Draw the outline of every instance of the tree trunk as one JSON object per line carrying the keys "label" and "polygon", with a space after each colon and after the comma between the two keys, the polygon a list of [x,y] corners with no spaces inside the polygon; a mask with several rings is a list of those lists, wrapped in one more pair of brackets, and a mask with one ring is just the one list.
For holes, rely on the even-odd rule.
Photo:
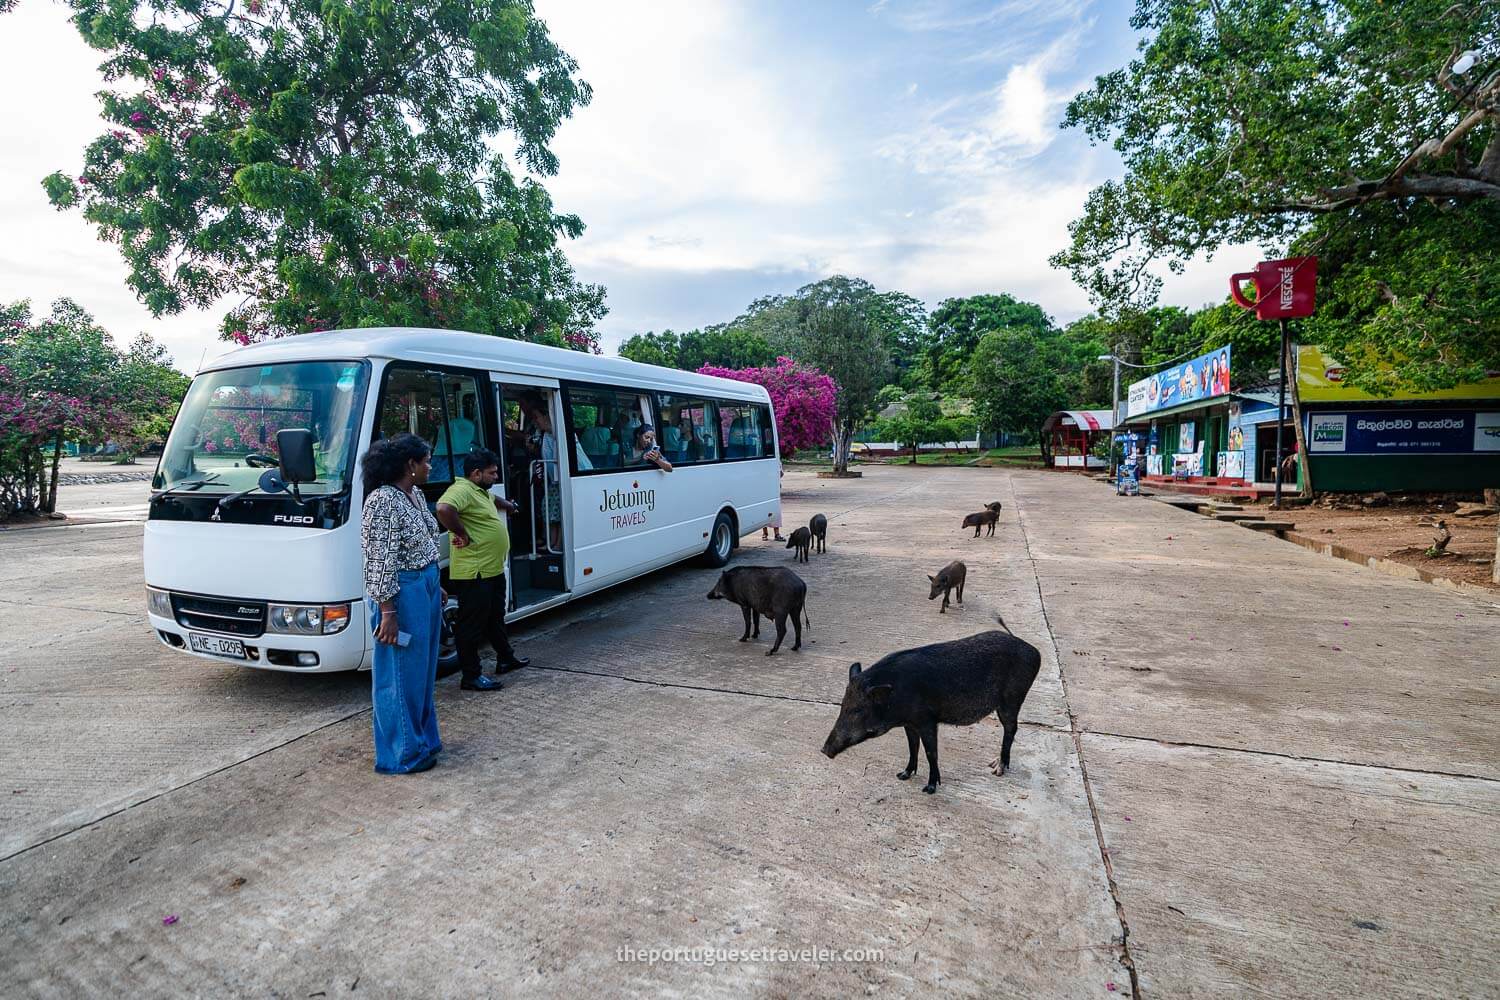
{"label": "tree trunk", "polygon": [[918,442],[912,441],[911,458],[910,464],[918,464],[917,455],[918,457],[918,451],[920,446]]}
{"label": "tree trunk", "polygon": [[850,429],[847,422],[836,420],[834,424],[833,442],[834,452],[833,468],[835,473],[842,474],[847,472],[848,460],[847,452]]}
{"label": "tree trunk", "polygon": [[[1497,524],[1495,560],[1492,564],[1492,581],[1500,585],[1500,523]],[[1485,504],[1489,506],[1500,506],[1500,489],[1488,489],[1484,490],[1483,497]],[[1500,143],[1500,136],[1491,143]]]}
{"label": "tree trunk", "polygon": [[21,511],[27,513],[36,513],[41,485],[41,456],[39,450],[28,446],[22,452],[22,482]]}
{"label": "tree trunk", "polygon": [[1290,392],[1295,437],[1300,475],[1300,496],[1311,497],[1313,490],[1313,482],[1303,426],[1302,415],[1294,361],[1297,355],[1297,342],[1288,340],[1287,346],[1288,356],[1282,359],[1283,368]]}
{"label": "tree trunk", "polygon": [[60,464],[63,446],[63,435],[59,433],[54,442],[54,450],[49,477],[49,486],[47,491],[44,512],[53,513],[56,509]]}

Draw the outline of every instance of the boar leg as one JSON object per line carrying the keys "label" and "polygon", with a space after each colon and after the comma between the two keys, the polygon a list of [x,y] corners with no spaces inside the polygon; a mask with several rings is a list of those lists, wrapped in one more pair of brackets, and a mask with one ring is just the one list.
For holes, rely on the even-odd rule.
{"label": "boar leg", "polygon": [[991,761],[990,768],[996,776],[1003,776],[1009,768],[1011,747],[1018,730],[1018,714],[1014,714],[1008,719],[1002,711],[996,710],[1004,731],[1001,754],[996,759]]}
{"label": "boar leg", "polygon": [[774,655],[779,649],[784,639],[786,632],[786,613],[781,613],[774,617],[777,634],[772,649],[765,655],[769,656]]}
{"label": "boar leg", "polygon": [[976,522],[975,529],[974,538],[980,538],[981,525]]}
{"label": "boar leg", "polygon": [[897,777],[901,780],[907,780],[916,772],[918,765],[917,755],[918,751],[919,737],[916,729],[911,726],[904,726],[909,749],[909,759],[906,769],[898,773]]}
{"label": "boar leg", "polygon": [[941,780],[938,763],[937,723],[927,723],[920,728],[919,733],[925,751],[929,769],[929,781],[922,789],[925,793],[934,794]]}
{"label": "boar leg", "polygon": [[961,579],[957,585],[957,603],[962,606],[963,603],[963,597],[964,581]]}
{"label": "boar leg", "polygon": [[802,642],[802,621],[801,608],[794,608],[791,614],[791,619],[795,632],[795,641],[792,648],[794,652],[800,649]]}
{"label": "boar leg", "polygon": [[752,613],[749,607],[742,606],[742,610],[745,624],[745,631],[739,641],[744,642],[749,640],[751,633],[751,621]]}
{"label": "boar leg", "polygon": [[949,605],[949,593],[947,589],[945,589],[943,595],[943,600],[940,609],[940,614],[946,613],[946,610]]}
{"label": "boar leg", "polygon": [[759,637],[759,621],[761,614],[756,610],[752,610],[751,614],[753,619],[754,627],[752,637],[758,639]]}

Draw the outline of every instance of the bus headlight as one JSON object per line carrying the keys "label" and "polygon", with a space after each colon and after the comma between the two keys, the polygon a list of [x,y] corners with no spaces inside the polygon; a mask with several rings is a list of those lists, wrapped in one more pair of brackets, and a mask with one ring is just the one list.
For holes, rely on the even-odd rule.
{"label": "bus headlight", "polygon": [[350,603],[330,605],[272,604],[268,606],[268,630],[274,633],[292,635],[326,635],[340,633],[348,624],[350,617]]}
{"label": "bus headlight", "polygon": [[351,604],[341,604],[324,606],[322,620],[322,630],[324,634],[335,634],[341,632],[349,624],[351,612]]}
{"label": "bus headlight", "polygon": [[151,614],[168,619],[174,619],[174,613],[169,592],[148,586],[146,587],[148,610]]}

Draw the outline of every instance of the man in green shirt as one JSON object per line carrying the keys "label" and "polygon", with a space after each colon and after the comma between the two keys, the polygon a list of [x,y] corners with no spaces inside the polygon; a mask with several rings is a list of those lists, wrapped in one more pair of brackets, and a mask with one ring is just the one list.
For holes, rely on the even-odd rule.
{"label": "man in green shirt", "polygon": [[505,631],[506,589],[504,573],[510,545],[507,524],[499,510],[515,513],[520,507],[512,501],[496,498],[487,491],[499,480],[499,457],[491,451],[476,448],[463,458],[464,477],[456,480],[440,498],[436,510],[437,519],[451,534],[450,589],[459,600],[455,634],[464,690],[500,690],[501,681],[483,676],[478,653],[486,638],[496,650],[498,674],[526,666],[530,660],[516,656]]}

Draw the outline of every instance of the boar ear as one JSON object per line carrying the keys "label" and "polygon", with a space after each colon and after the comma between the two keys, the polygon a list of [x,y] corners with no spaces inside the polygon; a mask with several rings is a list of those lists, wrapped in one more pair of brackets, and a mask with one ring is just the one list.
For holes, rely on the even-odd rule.
{"label": "boar ear", "polygon": [[849,680],[852,681],[856,679],[861,673],[861,663],[856,662],[851,665],[849,672]]}
{"label": "boar ear", "polygon": [[883,703],[889,700],[890,695],[892,691],[892,685],[886,684],[872,686],[868,691],[871,700],[877,703]]}
{"label": "boar ear", "polygon": [[927,575],[927,579],[928,578],[930,582],[934,582],[935,584],[935,577],[932,575]]}

